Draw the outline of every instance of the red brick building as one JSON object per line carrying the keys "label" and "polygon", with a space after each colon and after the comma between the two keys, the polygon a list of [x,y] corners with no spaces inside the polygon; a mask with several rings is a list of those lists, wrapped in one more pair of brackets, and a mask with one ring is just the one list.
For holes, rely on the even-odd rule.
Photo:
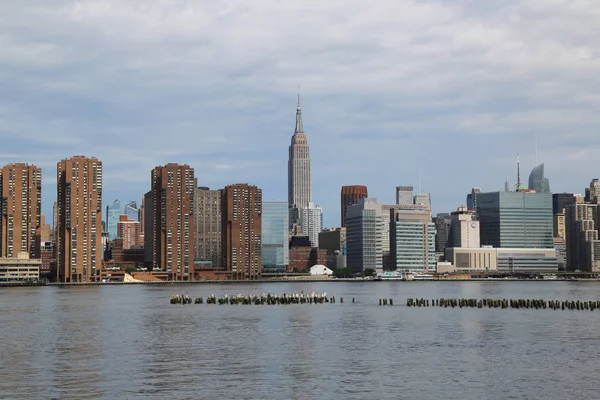
{"label": "red brick building", "polygon": [[121,215],[118,223],[117,224],[117,236],[122,239],[123,243],[123,249],[130,249],[134,247],[138,247],[142,246],[142,242],[140,236],[140,222],[128,219],[128,215]]}
{"label": "red brick building", "polygon": [[301,272],[307,272],[312,266],[320,264],[321,265],[327,266],[327,250],[314,247],[300,246],[291,246],[289,252],[289,259],[288,272],[292,272],[296,271]]}
{"label": "red brick building", "polygon": [[347,207],[351,205],[358,204],[360,199],[368,197],[368,191],[366,186],[358,185],[351,186],[342,186],[341,193],[341,227],[346,227],[346,217]]}

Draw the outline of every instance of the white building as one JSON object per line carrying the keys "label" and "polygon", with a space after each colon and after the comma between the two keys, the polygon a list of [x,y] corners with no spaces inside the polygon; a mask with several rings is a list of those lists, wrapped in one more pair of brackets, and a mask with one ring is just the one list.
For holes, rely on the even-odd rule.
{"label": "white building", "polygon": [[323,275],[332,275],[333,271],[325,266],[323,265],[318,264],[310,268],[310,275],[316,276]]}
{"label": "white building", "polygon": [[451,240],[452,247],[475,248],[480,247],[480,230],[479,221],[475,219],[475,211],[468,210],[466,206],[461,206],[455,211],[451,213],[451,228],[452,242]]}
{"label": "white building", "polygon": [[431,219],[431,215],[430,210],[421,204],[413,205],[401,206],[396,212],[391,224],[392,246],[392,254],[393,254],[397,271],[405,273],[424,273],[436,271],[435,241],[435,226]]}
{"label": "white building", "polygon": [[308,236],[311,242],[311,247],[319,247],[319,234],[322,230],[322,208],[309,201],[308,206],[300,209],[300,219],[301,231],[303,235]]}
{"label": "white building", "polygon": [[346,218],[347,254],[347,265],[355,272],[361,272],[367,269],[371,269],[377,272],[378,274],[383,272],[383,242],[382,244],[383,232],[382,208],[375,198],[362,198],[357,205],[348,206]]}

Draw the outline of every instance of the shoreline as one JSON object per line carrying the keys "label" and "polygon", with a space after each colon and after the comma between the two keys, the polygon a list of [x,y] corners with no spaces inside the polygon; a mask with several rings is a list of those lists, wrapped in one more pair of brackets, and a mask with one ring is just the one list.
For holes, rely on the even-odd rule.
{"label": "shoreline", "polygon": [[384,280],[364,279],[342,278],[338,279],[318,278],[309,278],[305,279],[269,279],[247,280],[225,280],[221,281],[213,280],[183,281],[153,281],[131,282],[93,282],[71,283],[43,282],[0,282],[0,288],[9,287],[32,287],[47,286],[60,287],[83,286],[146,285],[204,285],[209,284],[213,285],[230,284],[296,283],[323,283],[327,282],[332,283],[340,282],[347,283],[382,283],[386,282],[403,283],[416,283],[420,284],[425,283],[456,282],[560,282],[596,282],[600,283],[600,279],[596,278],[551,279],[531,279],[509,278],[498,278],[494,279],[486,278],[468,278],[446,279],[420,280]]}

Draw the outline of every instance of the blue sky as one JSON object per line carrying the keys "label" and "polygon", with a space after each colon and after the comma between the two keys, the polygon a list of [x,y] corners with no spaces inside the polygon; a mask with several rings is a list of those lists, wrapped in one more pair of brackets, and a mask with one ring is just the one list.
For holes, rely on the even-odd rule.
{"label": "blue sky", "polygon": [[216,188],[239,181],[261,186],[265,200],[287,200],[287,152],[295,122],[296,86],[301,85],[304,126],[311,144],[313,200],[324,208],[324,226],[339,226],[339,194],[342,184],[365,184],[371,196],[392,203],[396,185],[418,185],[419,173],[423,190],[431,192],[434,212],[448,212],[464,203],[466,195],[474,185],[486,191],[501,190],[506,177],[516,183],[516,153],[520,153],[524,182],[533,164],[535,140],[553,191],[582,192],[592,178],[600,176],[598,157],[600,153],[600,3],[594,0],[478,0],[416,1],[402,0],[254,1],[46,1],[0,2],[0,163],[27,162],[43,167],[43,204],[49,219],[56,194],[56,162],[77,154],[100,157],[104,165],[104,205],[116,199],[139,201],[149,187],[152,167],[174,161],[193,165],[200,185]]}

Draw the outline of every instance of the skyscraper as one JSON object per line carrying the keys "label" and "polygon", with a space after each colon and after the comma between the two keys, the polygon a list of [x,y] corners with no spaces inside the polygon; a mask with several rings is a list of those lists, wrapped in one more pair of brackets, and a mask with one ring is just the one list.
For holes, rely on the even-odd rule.
{"label": "skyscraper", "polygon": [[7,165],[0,170],[0,257],[17,257],[20,252],[27,252],[31,258],[40,258],[39,238],[41,225],[41,169],[35,166],[21,163]]}
{"label": "skyscraper", "polygon": [[137,202],[135,201],[129,201],[125,206],[123,210],[122,214],[127,216],[128,220],[135,221],[139,221],[140,216],[139,215],[139,210],[137,207]]}
{"label": "skyscraper", "polygon": [[431,219],[431,215],[430,210],[419,205],[403,205],[397,209],[391,223],[392,249],[397,271],[419,273],[436,271],[435,242],[435,226]]}
{"label": "skyscraper", "polygon": [[358,204],[361,199],[368,197],[368,191],[366,186],[360,185],[354,185],[350,186],[342,186],[341,191],[341,227],[346,227],[346,216],[348,207],[352,205]]}
{"label": "skyscraper", "polygon": [[221,190],[221,206],[222,230],[221,249],[222,265],[231,275],[232,279],[259,279],[262,274],[261,216],[262,210],[262,189],[246,184],[235,184],[227,186]]}
{"label": "skyscraper", "polygon": [[143,245],[140,240],[140,222],[136,220],[129,219],[127,215],[121,215],[118,224],[117,237],[122,239],[122,249],[129,249]]}
{"label": "skyscraper", "polygon": [[211,190],[207,187],[198,187],[195,191],[194,203],[195,209],[195,225],[196,231],[195,242],[195,258],[197,261],[210,262],[213,267],[220,267],[221,259],[221,199],[219,190]]}
{"label": "skyscraper", "polygon": [[412,186],[397,186],[396,189],[396,204],[401,205],[407,205],[412,204],[414,203],[413,199],[413,195],[414,187]]}
{"label": "skyscraper", "polygon": [[285,272],[289,263],[289,242],[288,225],[289,221],[288,210],[288,204],[285,202],[262,202],[262,219],[261,223],[262,233],[262,268],[263,272],[278,273]]}
{"label": "skyscraper", "polygon": [[291,139],[291,144],[289,148],[288,173],[288,202],[290,209],[290,227],[298,223],[299,215],[299,209],[306,207],[311,200],[311,164],[309,143],[303,127],[302,116],[300,101],[300,96],[298,93],[298,100],[296,116],[296,123],[294,133]]}
{"label": "skyscraper", "polygon": [[120,200],[116,199],[118,200],[114,200],[112,204],[107,205],[106,210],[106,231],[108,232],[110,241],[114,240],[117,236],[117,226],[120,219],[120,215],[122,215],[123,211],[121,205]]}
{"label": "skyscraper", "polygon": [[95,280],[99,274],[103,257],[102,250],[102,162],[95,158],[90,158],[82,156],[75,156],[69,159],[64,159],[57,164],[57,212],[58,216],[57,239],[57,282],[83,282]]}
{"label": "skyscraper", "polygon": [[[157,166],[152,170],[150,198],[146,194],[145,203],[146,208],[145,241],[152,245],[152,268],[167,272],[171,280],[193,280],[194,242],[195,231],[194,226],[194,215],[193,199],[195,187],[194,170],[188,165],[170,163],[164,166]],[[149,208],[152,203],[153,209]]]}
{"label": "skyscraper", "polygon": [[550,188],[549,181],[544,175],[544,165],[543,163],[534,167],[531,172],[529,176],[529,180],[528,185],[529,190],[534,190],[538,193],[550,193]]}
{"label": "skyscraper", "polygon": [[309,237],[312,247],[319,247],[319,234],[322,229],[322,208],[318,206],[311,202],[309,202],[307,206],[300,209],[300,222],[302,234]]}
{"label": "skyscraper", "polygon": [[553,231],[552,198],[551,194],[522,191],[520,192],[502,192],[476,193],[476,203],[473,194],[468,194],[467,204],[476,204],[477,218],[480,222],[480,239],[482,245],[489,245],[500,248],[553,248]]}
{"label": "skyscraper", "polygon": [[371,269],[380,274],[383,270],[383,255],[382,240],[383,232],[382,210],[381,205],[377,203],[377,199],[371,198],[362,198],[357,204],[349,206],[346,217],[347,221],[346,229],[347,231],[347,265],[355,272],[361,272],[367,269]]}

